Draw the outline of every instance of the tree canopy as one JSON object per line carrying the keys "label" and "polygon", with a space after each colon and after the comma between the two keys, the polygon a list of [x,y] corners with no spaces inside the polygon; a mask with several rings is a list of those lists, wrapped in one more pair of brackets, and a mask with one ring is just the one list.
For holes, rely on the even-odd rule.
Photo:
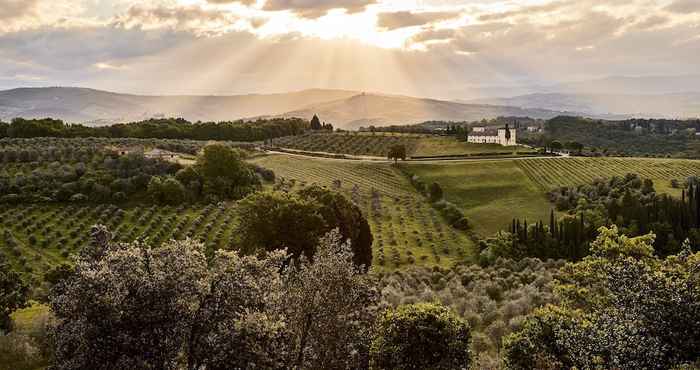
{"label": "tree canopy", "polygon": [[371,349],[371,364],[378,369],[469,369],[470,361],[469,343],[471,338],[469,325],[455,315],[447,308],[438,304],[424,303],[401,306],[395,309],[388,309],[378,320],[376,332]]}

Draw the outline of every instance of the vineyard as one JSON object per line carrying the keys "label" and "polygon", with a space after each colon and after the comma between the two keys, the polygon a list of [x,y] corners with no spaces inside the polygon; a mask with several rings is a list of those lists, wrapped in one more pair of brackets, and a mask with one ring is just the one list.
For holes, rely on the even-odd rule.
{"label": "vineyard", "polygon": [[628,173],[637,173],[643,177],[654,180],[657,187],[663,190],[667,188],[671,180],[677,180],[681,182],[690,176],[700,176],[700,161],[673,159],[616,158],[579,158],[530,159],[517,161],[518,164],[528,177],[542,189],[548,191],[557,186],[570,186],[588,183],[597,178],[603,177],[622,176]]}
{"label": "vineyard", "polygon": [[369,221],[374,239],[373,249],[374,259],[373,265],[378,269],[392,270],[399,267],[412,265],[425,266],[441,265],[448,266],[460,261],[473,259],[474,247],[470,239],[464,234],[450,227],[440,215],[415,191],[407,180],[397,169],[385,164],[372,164],[345,162],[329,160],[312,160],[276,155],[254,159],[254,163],[273,170],[281,180],[277,187],[292,189],[316,184],[340,191],[361,208]]}
{"label": "vineyard", "polygon": [[405,145],[409,156],[416,150],[420,137],[420,135],[380,133],[373,134],[367,133],[347,132],[345,133],[310,133],[302,135],[279,138],[273,140],[273,144],[279,147],[307,151],[344,154],[385,157],[387,156],[389,149],[392,145]]}
{"label": "vineyard", "polygon": [[188,237],[203,241],[209,250],[226,247],[232,244],[232,229],[235,224],[235,207],[210,205],[206,206],[176,207],[161,206],[120,208],[114,205],[41,205],[0,205],[0,251],[17,269],[32,277],[35,282],[40,281],[39,277],[52,267],[67,261],[71,254],[75,254],[88,242],[91,226],[97,223],[106,225],[120,241],[132,241],[137,239],[146,238],[156,245],[170,239],[183,239]]}

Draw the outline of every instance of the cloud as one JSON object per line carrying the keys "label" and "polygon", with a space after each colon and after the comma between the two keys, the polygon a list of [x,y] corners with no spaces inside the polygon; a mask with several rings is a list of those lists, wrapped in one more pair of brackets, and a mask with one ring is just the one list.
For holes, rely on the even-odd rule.
{"label": "cloud", "polygon": [[531,16],[537,14],[549,13],[557,11],[573,3],[570,1],[555,1],[553,2],[539,5],[527,6],[504,12],[500,12],[483,14],[479,16],[479,21],[493,21],[513,17],[522,17]]}
{"label": "cloud", "polygon": [[415,26],[421,26],[455,18],[461,13],[457,12],[426,12],[418,13],[407,11],[400,11],[402,12],[382,13],[378,13],[378,27],[389,30]]}
{"label": "cloud", "polygon": [[231,29],[238,19],[237,16],[229,12],[212,9],[205,9],[199,6],[184,6],[168,7],[164,6],[146,7],[135,5],[129,8],[126,13],[117,16],[113,19],[112,24],[124,28],[169,28],[181,31],[190,31],[198,35],[211,35],[223,33]]}
{"label": "cloud", "polygon": [[700,1],[696,0],[676,0],[665,8],[667,10],[674,13],[686,14],[689,13],[696,13],[700,12]]}
{"label": "cloud", "polygon": [[0,61],[21,65],[30,66],[37,70],[67,71],[88,68],[107,61],[124,60],[161,53],[169,49],[196,39],[194,35],[188,32],[168,30],[144,30],[135,28],[129,29],[117,26],[93,26],[95,27],[61,28],[43,27],[39,29],[8,33],[0,36]]}
{"label": "cloud", "polygon": [[15,19],[23,17],[28,15],[32,15],[36,9],[37,3],[38,5],[38,0],[0,0],[0,20],[6,21]]}
{"label": "cloud", "polygon": [[326,14],[329,10],[336,9],[343,9],[350,13],[362,12],[368,5],[377,3],[377,0],[266,0],[262,10],[273,11],[278,11],[289,10],[300,16],[308,18],[317,18]]}

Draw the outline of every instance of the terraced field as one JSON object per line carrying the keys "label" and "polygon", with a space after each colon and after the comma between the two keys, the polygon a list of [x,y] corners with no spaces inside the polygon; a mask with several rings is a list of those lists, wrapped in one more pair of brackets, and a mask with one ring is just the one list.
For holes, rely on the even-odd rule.
{"label": "terraced field", "polygon": [[253,159],[253,163],[274,170],[278,177],[283,179],[284,186],[292,188],[316,184],[341,191],[363,210],[369,221],[374,238],[373,250],[374,254],[373,266],[378,269],[394,269],[398,267],[410,265],[431,266],[435,265],[448,266],[458,261],[472,261],[474,256],[474,245],[466,235],[450,227],[438,213],[412,187],[406,178],[395,168],[387,164],[362,163],[319,159],[310,159],[278,155]]}
{"label": "terraced field", "polygon": [[654,180],[658,190],[667,190],[671,180],[675,179],[681,182],[690,176],[700,176],[700,161],[675,159],[618,158],[555,158],[518,160],[517,163],[527,176],[543,190],[547,191],[556,186],[569,186],[587,183],[596,178],[618,176],[622,176],[628,173],[637,173],[646,178]]}
{"label": "terraced field", "polygon": [[89,241],[89,232],[92,225],[98,223],[106,225],[120,241],[132,241],[138,238],[146,238],[155,244],[172,239],[194,238],[205,242],[209,250],[229,246],[232,242],[232,229],[235,224],[236,211],[234,206],[219,207],[212,205],[174,208],[165,206],[119,208],[113,205],[90,206],[86,205],[21,205],[17,206],[4,205],[0,207],[0,250],[17,269],[36,280],[51,267],[64,262]]}
{"label": "terraced field", "polygon": [[389,149],[392,145],[405,145],[409,155],[416,150],[421,135],[381,133],[374,133],[347,132],[345,133],[310,133],[302,135],[279,138],[273,140],[273,145],[280,147],[308,151],[357,155],[385,157],[387,156]]}

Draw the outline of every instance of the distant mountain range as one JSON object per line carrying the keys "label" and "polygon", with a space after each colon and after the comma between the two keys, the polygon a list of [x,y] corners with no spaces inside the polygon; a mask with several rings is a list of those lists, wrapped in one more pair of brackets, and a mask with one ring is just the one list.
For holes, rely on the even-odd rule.
{"label": "distant mountain range", "polygon": [[425,99],[401,96],[370,94],[363,93],[351,97],[312,105],[299,110],[288,112],[281,116],[311,118],[315,113],[323,120],[347,129],[354,129],[364,126],[384,126],[396,124],[416,124],[431,120],[446,121],[474,121],[502,116],[528,116],[534,118],[548,119],[567,113],[565,112],[533,108],[526,109],[509,106],[478,104],[470,104],[431,99]]}
{"label": "distant mountain range", "polygon": [[260,94],[225,96],[151,96],[122,94],[83,88],[51,87],[53,88],[24,88],[0,91],[0,119],[8,120],[15,117],[40,118],[52,117],[73,123],[107,124],[132,121],[158,117],[181,117],[189,120],[220,121],[268,115],[277,115],[306,106],[323,102],[356,96],[357,92],[338,90],[322,90],[318,89],[282,94]]}
{"label": "distant mountain range", "polygon": [[[651,95],[580,93],[537,93],[505,98],[493,98],[463,101],[451,101],[342,90],[314,89],[288,93],[220,96],[155,96],[123,94],[84,88],[51,87],[47,88],[24,88],[0,91],[0,120],[9,120],[15,117],[34,118],[58,118],[67,122],[101,125],[164,117],[180,117],[193,121],[219,121],[265,117],[298,117],[310,119],[316,113],[324,121],[339,127],[349,129],[372,125],[378,126],[412,124],[433,120],[456,121],[473,121],[501,116],[528,116],[532,118],[548,119],[562,114],[614,119],[641,117],[700,118],[700,93],[672,93]],[[634,80],[640,88],[651,81],[642,82]]]}
{"label": "distant mountain range", "polygon": [[577,94],[555,93],[542,93],[522,95],[508,98],[495,98],[471,100],[462,102],[473,104],[488,104],[514,106],[529,109],[537,108],[550,110],[579,112],[585,115],[593,116],[608,115],[625,115],[637,117],[676,118],[695,118],[700,117],[700,93],[687,92],[689,93],[674,93],[647,95],[617,94]]}
{"label": "distant mountain range", "polygon": [[535,118],[550,118],[563,113],[549,110],[473,104],[400,96],[372,94],[341,90],[306,90],[292,93],[224,96],[149,96],[122,94],[90,89],[57,87],[53,88],[28,88],[0,91],[0,119],[9,120],[14,117],[35,118],[51,117],[74,123],[85,123],[93,125],[101,125],[161,117],[180,117],[193,121],[218,121],[264,117],[293,117],[310,118],[317,113],[322,120],[343,128],[354,128],[370,125],[414,124],[430,120],[448,120],[453,121],[476,120],[501,116],[529,116]]}

